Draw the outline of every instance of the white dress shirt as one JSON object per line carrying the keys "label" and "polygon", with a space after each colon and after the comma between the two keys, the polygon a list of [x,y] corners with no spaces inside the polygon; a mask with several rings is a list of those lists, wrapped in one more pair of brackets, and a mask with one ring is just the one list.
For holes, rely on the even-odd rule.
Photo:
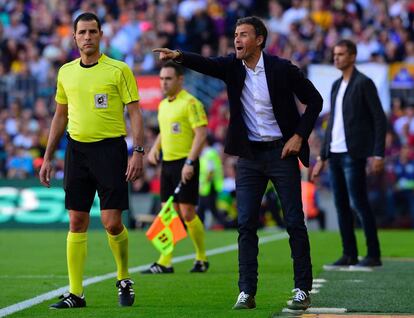
{"label": "white dress shirt", "polygon": [[346,143],[345,133],[344,129],[343,112],[343,101],[345,93],[348,83],[342,80],[335,102],[334,121],[331,135],[330,152],[335,153],[343,153],[348,151]]}
{"label": "white dress shirt", "polygon": [[249,69],[243,60],[243,64],[246,70],[246,76],[244,85],[241,96],[241,102],[243,106],[242,116],[247,127],[249,141],[270,141],[282,138],[282,134],[279,126],[275,118],[270,98],[264,66],[263,53],[261,53],[261,56],[254,70]]}

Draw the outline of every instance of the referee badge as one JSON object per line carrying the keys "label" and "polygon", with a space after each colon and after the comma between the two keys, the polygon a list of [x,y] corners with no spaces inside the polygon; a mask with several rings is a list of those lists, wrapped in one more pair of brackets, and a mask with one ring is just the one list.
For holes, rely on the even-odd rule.
{"label": "referee badge", "polygon": [[98,108],[108,108],[108,95],[106,94],[95,94],[95,107]]}
{"label": "referee badge", "polygon": [[172,122],[171,131],[173,134],[177,134],[181,133],[181,127],[180,123],[173,123]]}

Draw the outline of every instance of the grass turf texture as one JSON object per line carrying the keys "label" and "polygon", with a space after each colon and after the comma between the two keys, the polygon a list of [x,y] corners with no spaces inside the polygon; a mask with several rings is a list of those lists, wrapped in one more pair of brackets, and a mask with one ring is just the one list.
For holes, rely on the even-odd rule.
{"label": "grass turf texture", "polygon": [[414,259],[411,261],[401,261],[388,259],[383,262],[383,267],[374,269],[372,272],[355,272],[331,271],[321,273],[320,277],[328,280],[319,291],[321,292],[313,297],[313,307],[336,307],[347,308],[347,312],[365,312],[388,313],[414,313],[413,297],[414,291],[414,285],[410,282],[414,282]]}
{"label": "grass turf texture", "polygon": [[[51,300],[16,313],[10,317],[182,317],[267,317],[282,310],[286,305],[286,301],[291,295],[290,291],[293,286],[290,253],[287,238],[261,245],[259,257],[259,285],[256,299],[258,308],[252,311],[231,311],[238,294],[237,279],[237,250],[209,257],[211,266],[208,274],[193,274],[187,273],[192,266],[192,260],[174,264],[176,274],[166,276],[133,274],[132,278],[135,282],[136,302],[133,308],[119,308],[117,304],[117,293],[114,279],[87,286],[85,291],[87,303],[87,307],[83,309],[53,311],[48,309],[48,305],[56,300]],[[63,286],[67,285],[65,250],[66,231],[13,231],[5,230],[0,233],[0,309]],[[366,288],[355,287],[346,299],[358,311],[376,310],[375,304],[387,303],[387,312],[414,312],[414,305],[412,301],[403,301],[402,295],[414,279],[407,267],[386,270],[390,261],[386,260],[379,279],[373,279]],[[320,294],[313,297],[315,307],[340,307],[342,287],[335,287],[335,281],[348,280],[326,276],[334,273],[322,272],[322,265],[334,261],[341,252],[339,234],[332,232],[310,232],[314,272],[315,277],[326,277],[329,281],[322,289]],[[89,231],[88,254],[84,276],[90,277],[116,271],[104,231]],[[412,231],[382,231],[380,235],[383,257],[414,257],[412,245],[414,235]],[[154,262],[159,256],[145,237],[144,233],[130,231],[130,267]],[[226,232],[207,232],[207,248],[211,249],[236,243],[237,233],[232,231]],[[193,253],[192,242],[188,238],[177,245],[175,256]],[[383,276],[392,275],[391,284],[399,280],[404,284],[402,289],[390,288],[382,283]],[[360,256],[365,254],[363,234],[359,232]],[[370,304],[356,305],[356,299],[362,299]],[[271,234],[267,232],[260,232],[261,238]],[[373,273],[361,273],[367,275]]]}

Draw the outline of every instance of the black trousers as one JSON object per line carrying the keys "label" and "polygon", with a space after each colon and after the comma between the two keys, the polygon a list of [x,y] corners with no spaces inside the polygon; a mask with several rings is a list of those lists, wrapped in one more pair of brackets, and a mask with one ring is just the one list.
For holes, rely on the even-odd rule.
{"label": "black trousers", "polygon": [[[258,278],[258,241],[257,230],[259,223],[259,211],[262,198],[269,179],[273,183],[278,193],[284,214],[284,218],[288,234],[293,262],[295,288],[299,288],[309,292],[312,288],[312,268],[310,254],[310,246],[302,208],[301,193],[301,178],[297,156],[292,156],[281,160],[282,144],[275,146],[271,143],[254,144],[254,159],[239,158],[237,163],[236,192],[238,215],[238,229],[239,235],[238,239],[239,255],[239,290],[252,295],[256,295]],[[274,252],[276,261],[278,251]]]}

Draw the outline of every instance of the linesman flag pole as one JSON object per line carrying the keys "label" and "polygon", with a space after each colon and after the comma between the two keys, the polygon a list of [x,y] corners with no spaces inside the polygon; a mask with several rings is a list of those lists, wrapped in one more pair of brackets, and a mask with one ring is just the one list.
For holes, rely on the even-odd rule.
{"label": "linesman flag pole", "polygon": [[174,194],[170,196],[146,233],[147,238],[153,243],[154,247],[164,255],[170,254],[173,250],[177,242],[185,238],[187,234],[183,224],[177,212],[175,211],[173,201],[175,196],[180,192],[182,184],[181,180],[174,191]]}

